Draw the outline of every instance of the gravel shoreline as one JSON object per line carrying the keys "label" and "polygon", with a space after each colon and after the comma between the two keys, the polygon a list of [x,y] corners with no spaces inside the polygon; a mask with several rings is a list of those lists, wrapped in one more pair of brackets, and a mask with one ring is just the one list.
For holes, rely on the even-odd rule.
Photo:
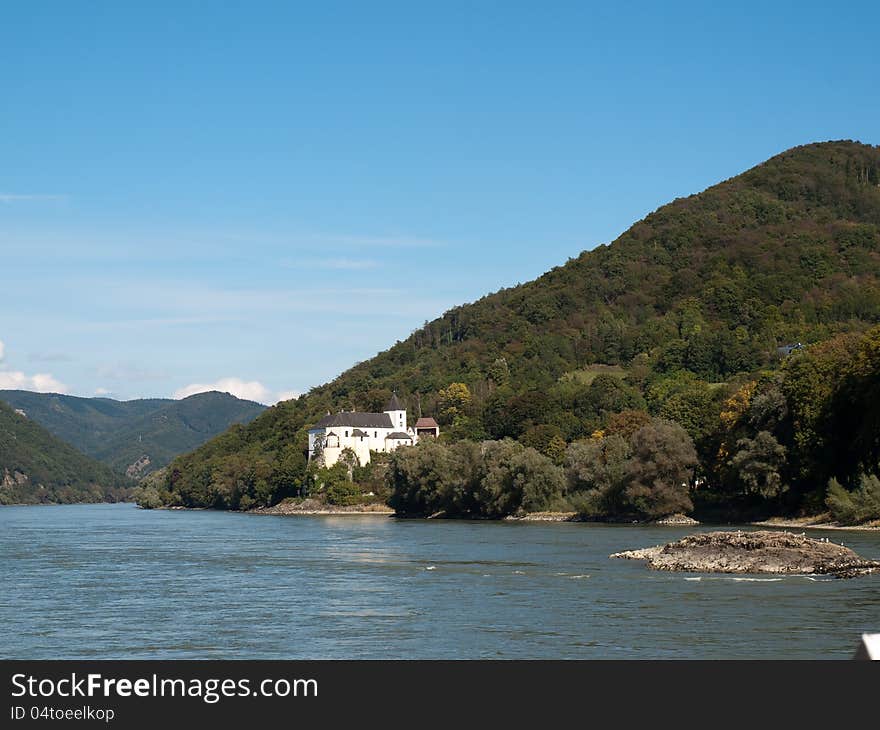
{"label": "gravel shoreline", "polygon": [[797,529],[810,529],[827,530],[850,531],[875,531],[880,530],[880,525],[875,522],[861,525],[841,525],[831,522],[810,522],[814,518],[792,519],[788,520],[779,518],[777,519],[772,518],[764,521],[748,523],[753,526],[762,527]]}
{"label": "gravel shoreline", "polygon": [[[307,499],[300,502],[281,503],[270,507],[257,507],[244,511],[249,514],[280,515],[327,515],[392,516],[397,515],[393,509],[384,504],[377,503],[345,506],[329,505],[313,499]],[[810,517],[790,519],[773,518],[763,521],[749,522],[740,524],[756,527],[783,529],[805,529],[847,531],[880,531],[880,521],[859,525],[839,525],[832,522],[821,521],[822,517]],[[504,517],[502,521],[520,522],[561,523],[584,522],[600,524],[631,524],[628,520],[615,521],[593,520],[580,516],[575,512],[556,512],[546,511]],[[657,520],[637,522],[642,525],[697,526],[701,523],[683,515],[674,515],[669,517]],[[206,510],[210,508],[202,507],[162,506],[156,509],[165,510]],[[702,523],[708,526],[713,523]]]}
{"label": "gravel shoreline", "polygon": [[259,507],[248,510],[248,514],[277,515],[291,516],[302,515],[331,515],[368,516],[387,517],[394,514],[394,510],[383,504],[353,505],[347,506],[322,504],[314,500],[306,500],[298,503],[282,503],[269,507]]}

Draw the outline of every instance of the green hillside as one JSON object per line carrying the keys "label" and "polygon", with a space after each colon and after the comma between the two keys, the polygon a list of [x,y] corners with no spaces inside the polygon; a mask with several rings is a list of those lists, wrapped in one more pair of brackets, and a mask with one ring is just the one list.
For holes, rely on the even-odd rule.
{"label": "green hillside", "polygon": [[[831,443],[819,416],[848,376],[841,367],[825,378],[825,391],[808,391],[806,383],[821,382],[829,351],[871,349],[859,336],[880,321],[880,148],[844,140],[797,147],[704,192],[667,204],[634,225],[611,244],[588,250],[535,280],[450,310],[387,350],[298,399],[275,406],[246,427],[238,426],[172,463],[166,485],[170,502],[235,508],[243,501],[271,502],[291,493],[304,478],[305,429],[330,409],[377,410],[395,388],[411,412],[438,417],[447,440],[514,439],[556,457],[573,441],[602,438],[605,431],[637,411],[681,423],[698,448],[698,502],[725,504],[760,492],[747,486],[768,477],[774,499],[785,493],[788,507],[822,499],[828,476],[856,479],[859,471],[876,469],[867,450],[839,457],[833,474],[816,456]],[[776,348],[793,342],[808,346],[786,358]],[[873,377],[870,363],[858,377]],[[815,352],[811,344],[831,342]]]}
{"label": "green hillside", "polygon": [[103,464],[80,453],[51,434],[32,420],[18,413],[0,401],[0,504],[41,503],[61,503],[115,501],[128,497],[132,483]]}
{"label": "green hillside", "polygon": [[195,448],[235,423],[247,423],[266,409],[263,405],[218,392],[200,393],[181,400],[151,399],[120,401],[104,398],[83,398],[63,395],[7,390],[0,392],[0,400],[26,412],[27,416],[82,452],[103,462],[124,473],[128,470],[132,477],[139,477],[167,465],[175,456]]}

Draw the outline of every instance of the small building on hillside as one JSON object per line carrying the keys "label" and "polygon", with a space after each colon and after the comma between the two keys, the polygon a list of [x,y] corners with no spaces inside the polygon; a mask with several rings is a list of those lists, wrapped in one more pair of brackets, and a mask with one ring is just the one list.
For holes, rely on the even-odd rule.
{"label": "small building on hillside", "polygon": [[777,351],[778,355],[783,356],[789,356],[794,352],[798,350],[803,349],[804,346],[799,342],[777,347]]}
{"label": "small building on hillside", "polygon": [[418,418],[415,427],[415,432],[417,439],[429,437],[434,438],[439,437],[439,426],[435,419],[428,417]]}
{"label": "small building on hillside", "polygon": [[419,419],[415,428],[408,428],[406,409],[395,392],[383,413],[344,411],[334,414],[328,414],[309,429],[309,461],[321,455],[326,467],[335,465],[344,449],[349,448],[355,453],[361,466],[370,462],[370,451],[389,453],[402,446],[414,445],[421,438],[436,438],[439,434],[439,427],[432,418]]}

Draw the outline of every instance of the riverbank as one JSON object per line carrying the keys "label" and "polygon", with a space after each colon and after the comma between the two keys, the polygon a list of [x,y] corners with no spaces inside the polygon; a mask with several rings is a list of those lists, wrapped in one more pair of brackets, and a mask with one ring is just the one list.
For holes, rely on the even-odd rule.
{"label": "riverbank", "polygon": [[540,512],[530,513],[523,515],[512,515],[502,518],[506,521],[527,522],[579,522],[584,520],[574,512]]}
{"label": "riverbank", "polygon": [[506,521],[529,522],[589,522],[607,524],[638,524],[668,526],[696,526],[702,524],[696,520],[681,514],[675,514],[660,519],[641,522],[628,519],[613,520],[609,519],[596,520],[571,511],[560,512],[546,511],[529,513],[522,515],[512,515],[502,518]]}
{"label": "riverbank", "polygon": [[[250,514],[279,515],[350,515],[395,516],[402,518],[435,520],[440,519],[490,521],[496,521],[487,518],[448,516],[443,513],[425,516],[415,516],[398,514],[385,504],[375,503],[356,505],[331,505],[315,499],[286,501],[270,507],[257,507],[246,511]],[[572,511],[544,511],[503,517],[500,521],[511,522],[559,523],[592,523],[633,524],[633,520],[594,520]],[[673,515],[660,520],[640,522],[635,524],[679,526],[697,526],[699,522],[683,515]]]}
{"label": "riverbank", "polygon": [[373,503],[353,505],[332,505],[313,499],[284,501],[270,507],[259,507],[248,510],[248,514],[279,515],[341,515],[378,516],[385,517],[393,515],[395,511],[386,505],[379,503]]}
{"label": "riverbank", "polygon": [[[589,522],[611,524],[634,524],[672,526],[679,527],[705,525],[725,526],[740,525],[763,528],[786,529],[806,529],[869,532],[880,531],[880,520],[857,525],[841,525],[831,521],[829,513],[797,518],[772,517],[761,521],[725,521],[708,519],[702,522],[681,514],[672,515],[658,520],[640,521],[625,519],[594,519],[580,515],[573,511],[545,511],[516,515],[510,515],[500,519],[511,522],[560,523],[574,523]],[[251,514],[286,515],[351,515],[394,516],[396,511],[382,503],[372,503],[352,505],[331,505],[316,499],[292,499],[269,507],[257,507],[245,511]],[[185,507],[178,505],[154,507],[163,510],[211,510],[207,507]],[[443,513],[427,516],[412,516],[424,519],[463,519],[458,516],[448,517]],[[59,506],[59,503],[45,502],[41,503],[10,504],[1,506]],[[70,504],[112,504],[108,502],[83,503]]]}
{"label": "riverbank", "polygon": [[796,518],[771,518],[767,520],[748,523],[753,526],[762,527],[796,529],[813,529],[847,531],[880,531],[880,519],[860,525],[841,525],[828,520],[828,514],[810,517]]}

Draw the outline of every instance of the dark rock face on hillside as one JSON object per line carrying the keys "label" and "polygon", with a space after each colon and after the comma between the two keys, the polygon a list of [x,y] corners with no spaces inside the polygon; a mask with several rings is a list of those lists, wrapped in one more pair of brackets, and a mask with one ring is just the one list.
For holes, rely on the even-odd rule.
{"label": "dark rock face on hillside", "polygon": [[724,573],[804,574],[828,575],[845,578],[880,572],[880,561],[864,559],[848,548],[826,541],[786,532],[772,531],[757,531],[753,532],[731,531],[705,533],[689,536],[666,545],[611,554],[611,558],[645,560],[652,569],[670,571]]}

